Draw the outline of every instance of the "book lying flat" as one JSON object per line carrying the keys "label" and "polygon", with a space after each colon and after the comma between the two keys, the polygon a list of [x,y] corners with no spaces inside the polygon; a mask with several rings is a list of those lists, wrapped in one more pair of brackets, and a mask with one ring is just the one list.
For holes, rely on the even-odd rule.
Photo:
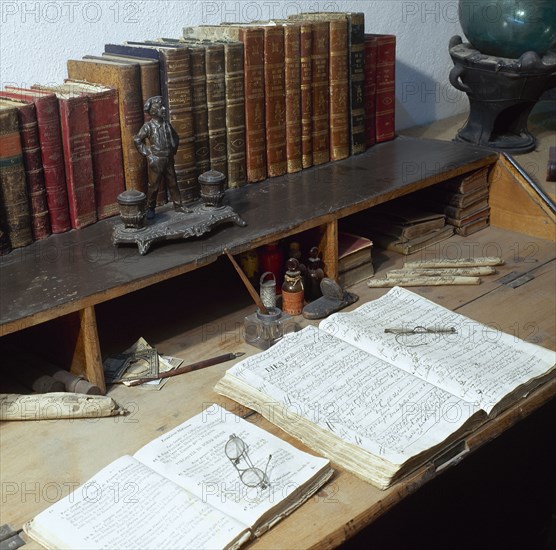
{"label": "book lying flat", "polygon": [[429,208],[418,206],[404,198],[391,201],[386,205],[378,205],[363,214],[353,216],[349,223],[354,227],[354,231],[358,230],[365,235],[372,235],[375,230],[396,237],[402,240],[418,237],[431,231],[445,227],[445,217],[443,213],[435,212]]}
{"label": "book lying flat", "polygon": [[[82,486],[38,515],[24,526],[25,533],[47,548],[77,548],[81,549],[114,548],[193,548],[197,549],[236,548],[254,536],[259,536],[313,495],[333,475],[328,460],[305,453],[254,425],[215,405],[209,405],[203,412],[149,443],[132,456],[123,456],[105,467]],[[268,486],[249,487],[240,480],[237,469],[249,467],[243,455],[235,466],[225,453],[226,444],[233,433],[248,446],[248,456],[254,466],[266,473]]]}
{"label": "book lying flat", "polygon": [[365,237],[342,231],[338,232],[338,257],[339,271],[342,272],[363,265],[372,265],[372,241]]}
{"label": "book lying flat", "polygon": [[441,228],[432,230],[424,234],[411,238],[402,238],[393,236],[389,234],[384,234],[378,231],[372,233],[372,237],[377,246],[389,250],[408,255],[424,249],[452,236],[454,232],[453,226],[449,225],[445,225]]}
{"label": "book lying flat", "polygon": [[[217,392],[255,409],[281,428],[333,462],[383,490],[419,467],[434,461],[440,467],[447,464],[454,449],[465,452],[465,437],[471,430],[516,402],[555,374],[555,352],[502,333],[442,307],[406,289],[394,287],[387,294],[348,313],[336,313],[321,322],[318,328],[311,326],[286,336],[268,350],[247,358],[233,366],[215,386]],[[384,329],[410,329],[417,326],[444,328],[454,327],[454,333],[394,333]]]}

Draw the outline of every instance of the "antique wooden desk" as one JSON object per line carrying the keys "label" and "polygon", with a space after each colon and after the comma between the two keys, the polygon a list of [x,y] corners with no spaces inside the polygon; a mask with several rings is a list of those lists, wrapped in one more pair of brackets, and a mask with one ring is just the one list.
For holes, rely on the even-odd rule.
{"label": "antique wooden desk", "polygon": [[[141,258],[135,249],[113,249],[109,243],[110,222],[64,235],[52,241],[21,251],[1,264],[2,342],[39,343],[45,351],[57,350],[76,371],[84,371],[94,382],[101,383],[100,352],[119,351],[141,336],[163,353],[183,357],[188,363],[229,351],[257,352],[242,341],[242,318],[253,311],[248,295],[221,253],[225,245],[237,253],[313,227],[322,227],[322,243],[329,275],[337,273],[337,219],[481,166],[494,164],[492,186],[493,227],[466,238],[456,236],[428,251],[426,257],[462,257],[470,255],[501,255],[507,263],[477,287],[435,287],[414,289],[434,301],[497,328],[556,350],[554,214],[549,204],[521,183],[510,167],[491,151],[441,142],[399,138],[357,157],[231,193],[228,200],[249,224],[245,229],[232,226],[206,238],[160,246]],[[1,423],[0,428],[1,448],[2,522],[18,527],[119,456],[135,452],[140,447],[215,401],[244,416],[250,412],[214,393],[212,387],[231,363],[173,378],[159,391],[113,386],[108,393],[131,412],[128,416],[93,420]],[[387,491],[380,491],[339,468],[333,480],[301,508],[251,545],[257,548],[330,548],[340,545],[439,474],[432,463]],[[468,438],[472,452],[553,400],[556,390],[555,379]],[[403,263],[402,256],[374,251],[377,274]],[[513,270],[533,277],[525,284],[514,289],[499,279]],[[362,282],[351,289],[360,295],[360,302],[380,296],[387,290],[369,289]],[[248,418],[287,440],[293,440],[258,415]],[[521,232],[510,230],[513,222]],[[509,192],[516,200],[506,201]]]}

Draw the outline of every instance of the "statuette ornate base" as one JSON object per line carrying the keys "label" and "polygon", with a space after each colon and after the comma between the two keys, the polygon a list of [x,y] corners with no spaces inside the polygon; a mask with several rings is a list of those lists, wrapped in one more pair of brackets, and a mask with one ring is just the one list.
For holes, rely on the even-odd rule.
{"label": "statuette ornate base", "polygon": [[191,207],[191,213],[177,212],[172,209],[166,211],[157,210],[155,218],[147,221],[142,228],[135,228],[125,227],[123,223],[119,223],[114,226],[112,237],[113,245],[130,244],[136,244],[141,255],[146,254],[153,243],[168,240],[183,239],[200,236],[210,231],[218,225],[230,222],[242,227],[247,223],[229,206],[213,207],[207,206],[201,201]]}

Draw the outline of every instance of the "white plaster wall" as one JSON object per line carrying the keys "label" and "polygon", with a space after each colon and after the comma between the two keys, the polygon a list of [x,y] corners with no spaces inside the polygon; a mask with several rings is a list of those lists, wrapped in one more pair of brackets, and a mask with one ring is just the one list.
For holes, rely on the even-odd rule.
{"label": "white plaster wall", "polygon": [[66,76],[65,61],[70,58],[79,58],[86,54],[101,54],[105,43],[180,36],[182,26],[225,21],[242,21],[285,17],[289,14],[304,11],[364,11],[366,18],[366,32],[395,34],[397,38],[396,124],[398,129],[423,124],[459,113],[467,109],[467,99],[448,84],[448,74],[452,64],[448,54],[448,41],[453,34],[461,34],[457,16],[457,0],[415,1],[397,0],[361,1],[325,0],[9,0],[0,0],[1,12],[0,47],[0,84],[30,85],[36,83],[60,83]]}

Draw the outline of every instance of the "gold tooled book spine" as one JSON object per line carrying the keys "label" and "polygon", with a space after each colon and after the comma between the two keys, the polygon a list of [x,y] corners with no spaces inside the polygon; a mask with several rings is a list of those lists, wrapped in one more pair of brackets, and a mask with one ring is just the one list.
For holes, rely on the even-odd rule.
{"label": "gold tooled book spine", "polygon": [[191,57],[192,92],[193,106],[193,120],[195,140],[195,160],[198,175],[210,170],[210,150],[208,120],[206,88],[206,59],[204,46],[198,45],[191,45],[190,53]]}
{"label": "gold tooled book spine", "polygon": [[211,169],[219,171],[227,176],[226,109],[225,62],[224,44],[220,43],[207,43],[205,47],[208,121],[210,152],[210,161]]}
{"label": "gold tooled book spine", "polygon": [[228,187],[232,188],[244,185],[247,181],[245,146],[245,99],[244,76],[244,44],[238,41],[225,43],[225,70],[226,104],[227,151]]}
{"label": "gold tooled book spine", "polygon": [[313,21],[312,86],[312,133],[313,165],[324,164],[330,160],[329,137],[329,23],[325,21]]}
{"label": "gold tooled book spine", "polygon": [[267,169],[269,177],[281,176],[287,172],[286,144],[286,94],[284,69],[285,63],[284,40],[284,30],[281,26],[276,27],[264,26],[264,67],[266,135],[267,151]]}
{"label": "gold tooled book spine", "polygon": [[302,162],[301,115],[301,61],[300,38],[301,25],[297,24],[288,24],[283,26],[284,32],[285,62],[285,87],[286,91],[285,95],[286,111],[286,136],[287,144],[286,148],[287,164],[287,172],[291,173],[299,171],[303,168]]}
{"label": "gold tooled book spine", "polygon": [[303,21],[301,25],[300,38],[300,70],[301,106],[301,130],[302,152],[302,164],[303,168],[307,168],[313,165],[312,136],[312,54],[313,26],[311,22],[307,21]]}
{"label": "gold tooled book spine", "polygon": [[348,30],[347,19],[333,19],[329,21],[330,28],[330,58],[329,62],[330,118],[330,160],[334,161],[347,158],[350,153],[349,99],[348,58]]}

